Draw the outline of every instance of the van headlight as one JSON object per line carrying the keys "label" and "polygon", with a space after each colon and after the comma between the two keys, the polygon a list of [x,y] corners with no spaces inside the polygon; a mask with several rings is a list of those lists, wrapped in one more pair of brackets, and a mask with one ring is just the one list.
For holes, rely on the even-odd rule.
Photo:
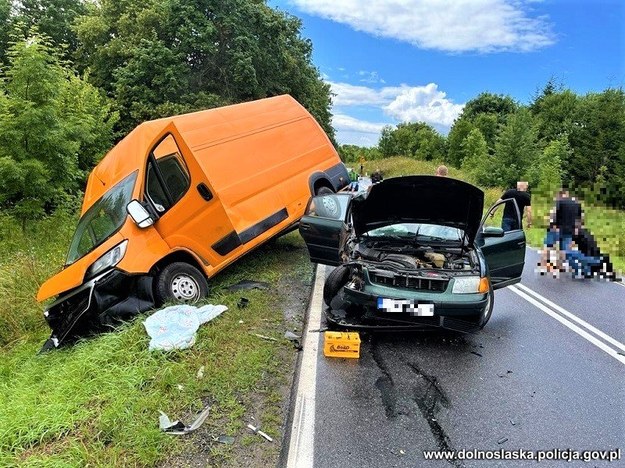
{"label": "van headlight", "polygon": [[454,284],[452,289],[452,293],[460,294],[475,293],[485,293],[489,291],[489,283],[487,277],[480,278],[479,276],[468,276],[464,277],[458,277],[454,278]]}
{"label": "van headlight", "polygon": [[127,239],[122,242],[108,251],[95,261],[89,268],[87,272],[87,278],[91,278],[104,271],[118,264],[124,256],[127,248],[128,241]]}

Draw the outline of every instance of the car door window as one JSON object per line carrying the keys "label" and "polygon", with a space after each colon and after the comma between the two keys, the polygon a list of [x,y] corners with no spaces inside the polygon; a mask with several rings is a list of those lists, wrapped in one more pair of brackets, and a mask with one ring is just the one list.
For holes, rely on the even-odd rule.
{"label": "car door window", "polygon": [[156,209],[159,213],[163,213],[173,206],[176,202],[182,198],[189,188],[190,184],[190,176],[182,158],[178,147],[172,135],[167,135],[156,147],[150,156],[148,164],[146,182],[146,193]]}
{"label": "car door window", "polygon": [[515,200],[513,199],[506,199],[490,208],[482,223],[482,230],[496,228],[501,228],[504,232],[508,232],[521,229],[521,220],[519,210]]}

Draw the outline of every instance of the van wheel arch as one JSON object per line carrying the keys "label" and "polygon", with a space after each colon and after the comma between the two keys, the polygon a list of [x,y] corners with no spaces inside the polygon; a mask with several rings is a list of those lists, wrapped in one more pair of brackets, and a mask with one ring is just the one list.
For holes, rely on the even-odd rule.
{"label": "van wheel arch", "polygon": [[323,172],[318,171],[312,174],[309,179],[309,185],[310,191],[312,196],[320,195],[319,190],[325,187],[327,189],[326,194],[330,191],[334,194],[335,190],[327,175]]}
{"label": "van wheel arch", "polygon": [[330,183],[327,179],[318,179],[314,185],[313,192],[314,196],[331,194],[335,192]]}

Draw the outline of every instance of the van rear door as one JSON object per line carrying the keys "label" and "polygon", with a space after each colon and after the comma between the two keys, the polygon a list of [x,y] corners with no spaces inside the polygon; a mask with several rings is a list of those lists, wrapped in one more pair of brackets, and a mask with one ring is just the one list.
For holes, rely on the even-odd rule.
{"label": "van rear door", "polygon": [[145,197],[160,216],[154,227],[171,248],[186,248],[200,256],[205,265],[215,266],[223,261],[223,257],[240,244],[238,237],[217,193],[213,189],[208,178],[195,159],[173,124],[170,124],[150,153],[148,157],[144,190]]}

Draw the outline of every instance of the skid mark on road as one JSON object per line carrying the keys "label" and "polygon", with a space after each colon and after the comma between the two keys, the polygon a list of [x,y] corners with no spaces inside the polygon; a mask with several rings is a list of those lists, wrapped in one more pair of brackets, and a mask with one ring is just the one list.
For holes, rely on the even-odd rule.
{"label": "skid mark on road", "polygon": [[[418,365],[413,362],[405,362],[419,378],[414,388],[414,399],[423,417],[427,422],[431,432],[435,439],[439,450],[453,450],[451,440],[439,422],[438,419],[439,412],[443,409],[447,409],[451,406],[450,401],[440,385],[436,376],[426,374]],[[464,466],[461,461],[448,461],[453,465],[458,467]]]}
{"label": "skid mark on road", "polygon": [[[385,349],[375,336],[371,338],[369,351],[381,374],[375,381],[375,387],[378,389],[386,417],[392,420],[399,416],[423,418],[426,423],[439,450],[453,450],[453,446],[450,438],[439,421],[439,415],[451,407],[451,403],[436,376],[428,374],[415,362],[409,362],[401,357],[387,362],[384,353]],[[464,466],[461,461],[448,461],[454,466],[460,468]]]}

